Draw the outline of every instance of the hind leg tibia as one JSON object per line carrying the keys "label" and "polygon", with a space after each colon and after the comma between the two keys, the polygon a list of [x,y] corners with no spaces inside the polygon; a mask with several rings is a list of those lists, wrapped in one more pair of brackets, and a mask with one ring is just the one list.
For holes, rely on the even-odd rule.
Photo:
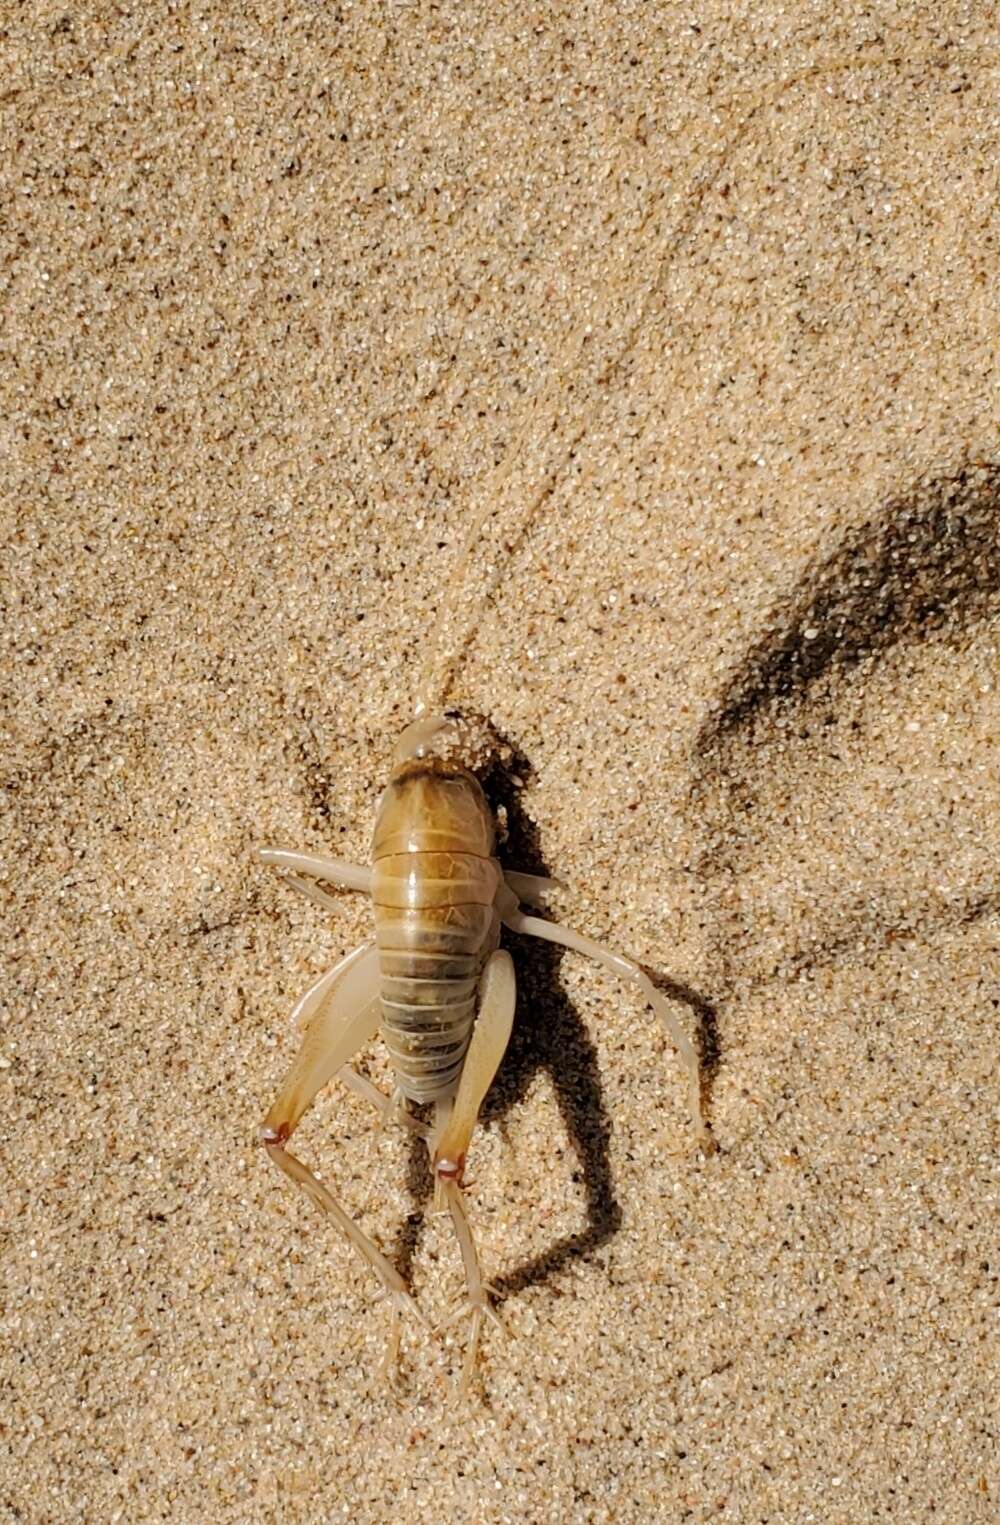
{"label": "hind leg tibia", "polygon": [[273,1163],[304,1191],[329,1220],[338,1227],[379,1280],[393,1305],[389,1352],[391,1359],[398,1346],[399,1315],[406,1310],[421,1318],[401,1276],[370,1237],[356,1224],[313,1171],[284,1147],[321,1088],[375,1035],[380,1017],[377,952],[373,947],[359,949],[306,994],[313,1001],[308,1029],[290,1072],[258,1133]]}
{"label": "hind leg tibia", "polygon": [[468,1317],[469,1327],[460,1391],[467,1391],[473,1378],[481,1331],[485,1320],[500,1323],[490,1303],[490,1287],[483,1279],[461,1183],[465,1159],[481,1106],[510,1040],[516,997],[516,984],[513,963],[508,953],[499,949],[491,956],[481,976],[479,1009],[453,1105],[439,1104],[433,1151],[436,1197],[445,1204],[450,1215],[462,1257],[466,1286],[465,1295],[449,1323]]}

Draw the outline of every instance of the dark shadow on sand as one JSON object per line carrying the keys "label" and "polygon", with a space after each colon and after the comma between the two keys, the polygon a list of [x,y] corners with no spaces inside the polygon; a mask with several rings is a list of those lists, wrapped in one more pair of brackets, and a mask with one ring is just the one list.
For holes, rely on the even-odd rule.
{"label": "dark shadow on sand", "polygon": [[[849,530],[773,611],[766,633],[748,652],[696,737],[690,809],[702,826],[704,848],[697,870],[707,884],[720,887],[707,975],[719,1006],[727,1001],[736,979],[729,952],[752,930],[743,913],[732,913],[733,896],[724,890],[742,873],[742,851],[758,842],[754,813],[767,794],[768,776],[758,757],[786,754],[823,729],[835,724],[850,695],[893,650],[936,642],[956,647],[972,639],[976,628],[1000,613],[1000,464],[972,463],[955,475],[920,483],[884,504],[872,517]],[[866,896],[844,922],[830,926],[827,940],[764,979],[796,976],[853,955],[857,948],[908,936],[907,924],[896,925],[889,909],[874,910]],[[929,904],[920,920],[921,936],[972,921],[996,908],[999,892],[986,891],[966,904]]]}
{"label": "dark shadow on sand", "polygon": [[839,546],[823,559],[775,614],[768,633],[750,650],[699,734],[696,753],[704,760],[729,738],[745,737],[759,721],[785,711],[809,707],[821,686],[845,681],[860,665],[899,644],[915,644],[936,638],[953,641],[1000,606],[1000,465],[984,464],[967,467],[955,476],[924,483],[887,504],[874,517],[849,531]]}

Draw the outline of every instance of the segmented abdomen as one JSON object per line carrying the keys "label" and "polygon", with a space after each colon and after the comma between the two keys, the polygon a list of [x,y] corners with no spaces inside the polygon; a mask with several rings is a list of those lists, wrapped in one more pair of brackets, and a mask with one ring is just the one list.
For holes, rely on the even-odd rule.
{"label": "segmented abdomen", "polygon": [[492,854],[493,820],[477,782],[470,774],[446,772],[433,764],[410,764],[389,783],[376,827],[372,887],[381,980],[382,1030],[401,1091],[414,1102],[429,1102],[450,1094],[457,1083],[475,1019],[478,983],[484,961],[497,945],[500,921],[493,903],[503,874]]}

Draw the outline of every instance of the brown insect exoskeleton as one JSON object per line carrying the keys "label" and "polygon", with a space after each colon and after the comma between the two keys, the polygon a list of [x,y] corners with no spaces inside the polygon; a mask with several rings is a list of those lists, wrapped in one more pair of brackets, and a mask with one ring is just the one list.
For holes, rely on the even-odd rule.
{"label": "brown insect exoskeleton", "polygon": [[[315,1095],[335,1076],[427,1140],[438,1204],[450,1214],[465,1269],[466,1297],[458,1313],[470,1319],[462,1386],[471,1382],[483,1322],[496,1317],[479,1264],[463,1193],[463,1171],[479,1111],[509,1042],[515,1006],[515,973],[511,955],[498,946],[502,928],[554,942],[597,961],[626,981],[653,1011],[676,1049],[685,1076],[695,1137],[705,1146],[711,1142],[702,1113],[699,1067],[695,1049],[667,1001],[634,960],[521,908],[542,898],[550,881],[502,869],[496,853],[496,825],[474,768],[490,750],[481,726],[443,707],[458,648],[454,644],[440,661],[438,677],[422,680],[415,721],[402,732],[376,819],[371,868],[282,850],[263,850],[260,859],[284,871],[289,884],[326,907],[337,904],[317,883],[368,893],[373,903],[375,936],[313,984],[294,1009],[307,1034],[290,1073],[259,1132],[273,1163],[300,1185],[345,1234],[382,1284],[393,1307],[387,1363],[391,1371],[399,1346],[401,1312],[419,1313],[400,1274],[321,1182],[286,1146]],[[349,1064],[379,1030],[387,1046],[396,1080],[394,1095],[386,1097]],[[860,57],[821,63],[760,93],[719,156],[716,174],[752,115],[790,85],[832,70],[871,67],[871,60]],[[578,328],[533,409],[559,406],[553,395],[587,336]],[[453,590],[490,510],[484,507],[468,535],[450,584]],[[671,241],[676,249],[714,177],[709,176]],[[511,465],[512,454],[501,462],[484,495],[487,505]],[[641,309],[611,369],[620,365],[643,321]],[[571,445],[586,431],[587,413],[569,428]],[[430,1124],[410,1114],[411,1103],[432,1108]],[[544,483],[525,510],[530,514],[551,487]]]}

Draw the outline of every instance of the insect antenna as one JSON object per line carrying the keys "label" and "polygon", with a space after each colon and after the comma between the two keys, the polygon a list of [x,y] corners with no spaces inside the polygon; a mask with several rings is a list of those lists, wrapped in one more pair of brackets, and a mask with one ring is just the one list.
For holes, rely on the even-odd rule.
{"label": "insect antenna", "polygon": [[[516,513],[517,540],[524,536],[605,401],[608,384],[626,361],[643,329],[650,304],[686,239],[698,229],[703,203],[722,176],[752,121],[793,87],[830,74],[874,69],[975,64],[996,68],[1000,54],[976,50],[958,51],[942,47],[909,54],[902,51],[861,51],[848,55],[825,54],[791,73],[751,89],[734,91],[722,105],[722,114],[739,116],[696,178],[678,222],[667,232],[654,256],[655,274],[647,284],[616,352],[594,374],[595,394],[564,433],[565,443],[556,462],[546,466]],[[560,349],[536,395],[527,404],[523,422],[497,464],[488,473],[480,490],[482,501],[459,547],[435,616],[435,628],[417,684],[416,715],[441,712],[449,702],[454,681],[501,575],[499,567],[486,571],[479,596],[463,614],[460,609],[470,559],[482,546],[484,531],[529,440],[554,431],[571,389],[565,378],[577,376],[585,347],[610,313],[613,291],[602,303],[597,315],[575,325]],[[667,192],[653,195],[632,236],[641,236],[656,214]],[[700,107],[719,110],[710,99],[699,102]]]}

